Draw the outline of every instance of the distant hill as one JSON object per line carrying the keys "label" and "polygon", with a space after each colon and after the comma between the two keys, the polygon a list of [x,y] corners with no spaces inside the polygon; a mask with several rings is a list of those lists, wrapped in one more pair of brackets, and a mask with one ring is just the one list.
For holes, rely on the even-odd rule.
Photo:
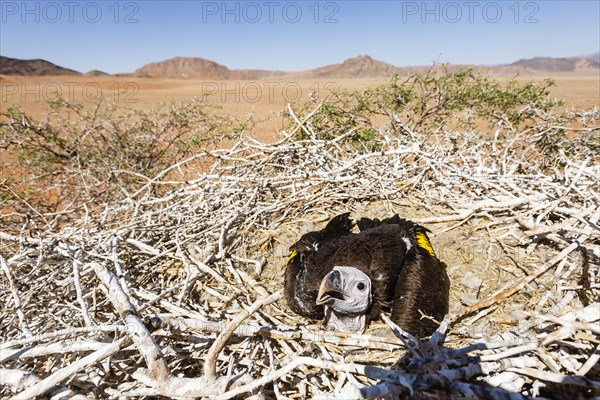
{"label": "distant hill", "polygon": [[355,78],[378,77],[388,77],[406,71],[406,68],[400,68],[384,62],[376,60],[367,55],[360,56],[348,59],[341,63],[329,65],[322,67],[297,73],[291,75],[296,75],[304,77],[323,78]]}
{"label": "distant hill", "polygon": [[56,75],[81,75],[80,72],[59,66],[45,60],[41,59],[24,60],[11,58],[3,56],[0,56],[0,74],[9,75],[37,76]]}
{"label": "distant hill", "polygon": [[[389,77],[395,74],[405,74],[411,71],[417,71],[422,72],[428,70],[430,66],[399,67],[374,59],[367,55],[362,55],[344,61],[340,63],[297,72],[291,72],[260,70],[232,70],[221,64],[202,58],[191,58],[177,57],[164,61],[148,64],[137,70],[134,74],[138,76],[176,78],[226,79],[259,79],[272,77],[291,78],[362,78]],[[565,73],[577,73],[588,74],[600,71],[600,64],[594,60],[599,56],[595,53],[587,56],[564,58],[540,57],[519,60],[514,63],[494,66],[476,65],[464,65],[452,64],[447,66],[449,71],[457,71],[462,68],[474,68],[482,73],[513,74],[520,73],[524,74]]]}
{"label": "distant hill", "polygon": [[594,52],[596,53],[589,54],[583,57],[585,58],[593,62],[593,63],[600,64],[600,52]]}
{"label": "distant hill", "polygon": [[181,78],[197,78],[220,79],[258,79],[266,77],[283,75],[286,73],[279,71],[253,70],[232,70],[223,65],[207,59],[195,57],[191,58],[183,57],[176,57],[164,61],[156,62],[145,65],[135,71],[134,75],[150,77]]}
{"label": "distant hill", "polygon": [[89,71],[84,74],[85,76],[94,77],[104,76],[108,76],[111,75],[107,73],[99,70],[93,70]]}
{"label": "distant hill", "polygon": [[[196,57],[177,57],[144,65],[133,73],[114,74],[113,76],[133,76],[171,78],[214,79],[225,80],[229,79],[242,80],[252,80],[278,77],[283,78],[371,78],[390,77],[395,74],[406,74],[412,71],[422,72],[428,70],[432,66],[399,67],[374,59],[367,55],[361,55],[339,63],[302,71],[292,72],[249,69],[241,69],[233,70],[212,60]],[[485,65],[469,65],[450,64],[444,67],[453,72],[463,68],[473,68],[483,73],[500,74],[546,75],[550,73],[595,74],[600,73],[600,53],[596,52],[588,55],[561,58],[547,57],[537,57],[519,60],[513,63],[493,66]],[[33,76],[52,75],[81,75],[80,72],[58,66],[45,60],[21,60],[0,56],[0,74]],[[91,70],[84,75],[94,77],[109,75],[101,71]],[[436,70],[442,67],[436,66]]]}
{"label": "distant hill", "polygon": [[508,65],[512,66],[516,66],[538,71],[551,72],[569,72],[574,73],[591,72],[600,68],[600,64],[598,60],[598,53],[587,56],[583,56],[563,58],[543,57],[536,57],[528,59],[522,59]]}
{"label": "distant hill", "polygon": [[138,76],[176,78],[215,78],[228,79],[232,72],[225,66],[209,60],[201,58],[194,58],[176,57],[168,60],[147,64],[135,71],[134,74]]}
{"label": "distant hill", "polygon": [[221,64],[202,58],[191,58],[177,57],[167,60],[148,64],[136,70],[134,75],[152,77],[181,78],[242,79],[258,79],[271,77],[332,78],[348,78],[381,77],[389,76],[403,71],[404,69],[373,59],[368,54],[345,60],[343,63],[297,72],[292,72],[242,69],[238,70],[232,70]]}

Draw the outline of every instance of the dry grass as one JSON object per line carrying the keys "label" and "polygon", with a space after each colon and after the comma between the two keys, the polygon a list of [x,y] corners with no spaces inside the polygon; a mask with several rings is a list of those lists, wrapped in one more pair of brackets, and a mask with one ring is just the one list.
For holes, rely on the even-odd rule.
{"label": "dry grass", "polygon": [[[423,134],[408,138],[386,137],[387,146],[379,153],[358,153],[345,146],[343,139],[318,140],[308,120],[296,127],[306,132],[307,140],[292,141],[290,132],[269,143],[245,137],[230,147],[196,155],[213,161],[205,172],[192,181],[179,181],[167,172],[184,171],[189,160],[173,166],[118,204],[108,204],[55,232],[29,225],[17,236],[1,233],[2,304],[0,394],[22,398],[61,393],[114,398],[122,397],[299,398],[463,397],[503,399],[539,395],[564,399],[600,395],[599,263],[600,173],[597,160],[570,158],[563,169],[547,173],[518,150],[520,140],[483,139],[472,133],[446,133],[426,141]],[[428,226],[434,233],[432,241],[441,259],[449,264],[452,310],[431,340],[416,341],[384,318],[364,335],[324,332],[320,324],[292,314],[281,299],[283,271],[288,246],[300,235],[345,210],[356,216],[387,216],[395,212]]]}

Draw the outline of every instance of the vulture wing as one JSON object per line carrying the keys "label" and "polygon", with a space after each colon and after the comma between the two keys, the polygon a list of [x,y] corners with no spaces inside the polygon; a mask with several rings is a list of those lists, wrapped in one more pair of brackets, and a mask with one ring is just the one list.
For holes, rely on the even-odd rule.
{"label": "vulture wing", "polygon": [[395,216],[382,220],[363,218],[357,222],[360,232],[355,234],[351,232],[352,222],[349,218],[349,212],[333,218],[323,229],[305,234],[290,249],[292,253],[288,262],[285,275],[285,297],[290,308],[296,313],[309,318],[320,319],[324,317],[323,305],[316,302],[322,281],[335,267],[353,267],[365,273],[371,281],[371,301],[370,318],[377,317],[381,311],[391,311],[392,319],[407,331],[419,336],[425,336],[434,332],[438,325],[433,319],[421,317],[426,314],[439,322],[448,311],[449,280],[446,271],[446,266],[436,257],[427,237],[426,228]]}

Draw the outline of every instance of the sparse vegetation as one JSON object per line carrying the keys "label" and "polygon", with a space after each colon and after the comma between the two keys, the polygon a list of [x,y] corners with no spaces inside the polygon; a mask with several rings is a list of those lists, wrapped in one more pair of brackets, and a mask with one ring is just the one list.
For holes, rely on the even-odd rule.
{"label": "sparse vegetation", "polygon": [[195,100],[179,105],[168,103],[150,111],[134,110],[119,110],[114,106],[98,102],[92,110],[85,110],[81,104],[73,104],[60,97],[50,102],[48,116],[42,121],[33,118],[17,108],[10,108],[0,114],[0,151],[8,152],[9,156],[3,167],[4,174],[2,181],[4,208],[12,208],[17,214],[17,221],[30,212],[30,206],[42,213],[52,214],[63,211],[65,207],[79,209],[84,205],[92,206],[122,198],[127,193],[145,184],[160,172],[187,157],[220,143],[225,139],[236,137],[243,128],[243,123],[218,114],[214,108]]}
{"label": "sparse vegetation", "polygon": [[[150,111],[132,110],[126,111],[100,102],[91,110],[58,98],[50,103],[46,120],[37,120],[17,108],[11,108],[0,113],[0,150],[10,154],[3,163],[0,198],[4,211],[3,222],[17,229],[34,208],[37,216],[53,215],[51,226],[67,219],[66,209],[80,213],[87,207],[121,199],[143,186],[157,174],[178,162],[249,130],[248,121],[236,121],[202,102],[194,101],[178,105],[169,103]],[[544,168],[564,166],[567,158],[575,155],[596,160],[600,152],[600,142],[597,125],[599,110],[583,112],[561,110],[561,100],[551,98],[549,92],[552,82],[518,84],[514,79],[504,84],[468,69],[453,73],[417,73],[402,79],[396,75],[388,84],[360,91],[338,91],[323,100],[308,122],[295,131],[295,140],[305,140],[311,135],[320,140],[337,140],[351,151],[366,153],[384,150],[390,137],[408,142],[445,141],[455,148],[464,139],[458,139],[460,132],[473,133],[485,152],[517,151]],[[305,115],[315,106],[315,102],[295,103],[290,112]],[[288,127],[295,126],[299,120],[287,112]],[[207,167],[199,157],[197,164],[187,166],[190,170]]]}
{"label": "sparse vegetation", "polygon": [[[490,139],[493,135],[509,140],[519,136],[528,144],[535,144],[537,152],[531,155],[547,166],[562,163],[564,159],[554,156],[562,151],[568,156],[576,152],[583,152],[593,157],[598,154],[598,131],[595,125],[588,126],[585,120],[597,120],[598,112],[587,113],[567,112],[560,109],[563,100],[551,98],[549,90],[555,83],[549,78],[542,83],[530,82],[519,84],[515,79],[503,84],[492,78],[466,69],[455,73],[437,73],[432,70],[424,74],[415,74],[403,79],[396,76],[388,84],[361,91],[341,91],[328,98],[310,120],[312,130],[319,139],[331,139],[346,135],[355,149],[362,152],[377,151],[385,146],[383,138],[387,136],[414,139],[417,135],[421,141],[449,132],[477,132],[481,139]],[[315,105],[305,103],[297,106],[295,113],[305,114]],[[300,130],[296,137],[301,140],[308,137],[307,130]],[[583,119],[584,128],[577,129]],[[572,135],[566,135],[567,131],[577,133]]]}

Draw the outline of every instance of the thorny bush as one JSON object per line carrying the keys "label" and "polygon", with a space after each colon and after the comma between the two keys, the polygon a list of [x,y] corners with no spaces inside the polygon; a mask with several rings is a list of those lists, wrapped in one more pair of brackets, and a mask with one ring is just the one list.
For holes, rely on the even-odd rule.
{"label": "thorny bush", "polygon": [[4,221],[18,221],[35,209],[37,215],[58,213],[66,207],[73,208],[88,207],[120,199],[121,195],[146,183],[166,168],[208,146],[215,146],[223,140],[234,136],[245,129],[244,123],[216,113],[214,109],[199,101],[193,101],[181,104],[166,103],[153,110],[121,110],[114,106],[98,102],[91,111],[78,104],[72,104],[61,97],[49,102],[49,111],[45,120],[37,120],[18,108],[12,107],[0,114],[0,150],[7,159],[2,164],[3,175],[0,179],[0,201],[5,212]]}
{"label": "thorny bush", "polygon": [[[59,98],[51,102],[46,120],[37,120],[16,107],[0,112],[0,155],[4,156],[0,186],[0,220],[16,229],[31,217],[53,226],[60,223],[64,210],[86,212],[96,205],[121,199],[176,163],[211,146],[222,144],[223,140],[252,130],[251,120],[239,121],[230,116],[220,115],[203,102],[193,101],[177,105],[170,103],[149,111],[120,109],[100,102],[91,110]],[[302,119],[313,112],[305,123],[311,129],[297,129],[293,140],[304,140],[311,134],[322,140],[341,139],[339,143],[351,152],[367,153],[385,149],[389,137],[408,143],[425,144],[432,141],[447,141],[449,146],[458,146],[452,138],[467,132],[476,132],[482,141],[502,141],[504,146],[546,169],[562,168],[571,155],[597,160],[600,153],[599,110],[563,110],[561,101],[550,97],[551,81],[518,83],[516,78],[505,83],[467,68],[453,73],[433,67],[427,73],[415,73],[403,78],[395,75],[389,83],[359,91],[339,91],[322,100],[315,112],[315,100],[292,104],[292,113],[285,112],[290,129],[296,125],[297,115]]]}
{"label": "thorny bush", "polygon": [[[382,132],[389,136],[422,141],[436,134],[450,132],[478,131],[483,140],[495,135],[510,140],[518,135],[525,135],[534,148],[534,155],[543,163],[553,164],[565,161],[553,157],[563,151],[565,155],[587,153],[594,155],[600,151],[600,141],[597,127],[587,128],[598,120],[598,109],[594,110],[592,120],[582,117],[585,113],[562,110],[563,100],[551,98],[549,89],[556,83],[548,78],[542,82],[530,82],[520,83],[515,79],[503,82],[470,69],[464,69],[455,73],[432,68],[426,73],[416,73],[404,78],[395,75],[389,83],[360,91],[340,91],[323,100],[323,104],[310,120],[311,127],[320,139],[333,139],[345,134],[355,150],[362,152],[380,151],[384,144]],[[295,114],[305,115],[315,104],[304,103],[295,107]],[[307,131],[300,131],[296,137],[301,140],[307,138]]]}

